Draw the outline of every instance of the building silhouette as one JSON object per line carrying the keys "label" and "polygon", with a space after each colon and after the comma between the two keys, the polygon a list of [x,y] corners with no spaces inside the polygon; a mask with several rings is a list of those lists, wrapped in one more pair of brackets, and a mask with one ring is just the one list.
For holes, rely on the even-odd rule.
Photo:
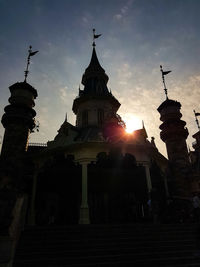
{"label": "building silhouette", "polygon": [[153,138],[149,142],[145,126],[129,135],[125,134],[125,125],[122,119],[117,113],[120,106],[119,102],[108,89],[107,84],[109,78],[100,64],[94,46],[93,48],[91,60],[82,77],[83,90],[79,90],[78,95],[74,100],[72,109],[76,116],[76,125],[72,125],[65,119],[54,139],[46,144],[28,144],[29,135],[36,127],[34,106],[38,91],[25,81],[15,83],[9,87],[11,95],[9,99],[9,105],[5,107],[5,112],[2,118],[2,123],[5,129],[0,160],[0,188],[1,214],[0,218],[1,232],[6,235],[17,233],[17,223],[25,224],[29,225],[72,224],[96,224],[141,222],[150,220],[148,200],[155,200],[159,205],[159,217],[164,218],[169,197],[175,199],[178,207],[190,207],[189,199],[194,191],[199,191],[199,168],[200,131],[193,135],[197,142],[193,145],[194,151],[188,153],[186,142],[188,131],[180,113],[181,104],[177,101],[167,98],[158,108],[161,117],[160,134],[162,139],[166,144],[168,160],[158,151]]}

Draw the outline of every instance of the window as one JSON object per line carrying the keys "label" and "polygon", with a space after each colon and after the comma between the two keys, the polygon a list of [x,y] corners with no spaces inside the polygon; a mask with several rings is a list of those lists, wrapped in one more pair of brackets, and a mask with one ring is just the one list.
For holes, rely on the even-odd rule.
{"label": "window", "polygon": [[98,109],[97,113],[98,119],[98,125],[102,125],[104,120],[104,111],[102,109]]}
{"label": "window", "polygon": [[82,117],[82,125],[83,127],[88,125],[88,112],[86,109],[84,112],[83,110]]}

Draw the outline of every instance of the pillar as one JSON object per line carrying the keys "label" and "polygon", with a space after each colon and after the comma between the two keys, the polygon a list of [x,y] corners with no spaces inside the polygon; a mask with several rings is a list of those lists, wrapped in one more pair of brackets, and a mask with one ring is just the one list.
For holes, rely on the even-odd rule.
{"label": "pillar", "polygon": [[36,225],[35,224],[35,199],[36,195],[37,183],[38,171],[38,167],[35,172],[33,177],[32,188],[31,200],[30,207],[28,224],[32,226]]}
{"label": "pillar", "polygon": [[90,162],[83,162],[81,163],[82,167],[82,197],[81,202],[80,213],[79,224],[90,224],[89,212],[88,201],[88,163]]}
{"label": "pillar", "polygon": [[169,195],[169,190],[167,181],[167,177],[165,175],[164,178],[164,183],[166,195],[167,198],[169,198],[170,194]]}
{"label": "pillar", "polygon": [[147,164],[145,164],[144,167],[145,167],[146,179],[147,183],[148,193],[151,192],[152,188],[151,176],[150,175],[149,165]]}

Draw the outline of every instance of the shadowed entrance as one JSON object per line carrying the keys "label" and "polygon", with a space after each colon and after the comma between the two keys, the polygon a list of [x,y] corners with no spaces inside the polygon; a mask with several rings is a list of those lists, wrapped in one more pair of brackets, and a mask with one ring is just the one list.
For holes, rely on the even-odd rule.
{"label": "shadowed entrance", "polygon": [[133,155],[129,154],[122,155],[120,151],[114,150],[107,155],[103,152],[98,154],[96,163],[91,163],[88,167],[89,172],[88,181],[89,200],[90,216],[91,223],[114,223],[133,222],[140,221],[145,215],[146,204],[148,198],[145,171],[144,166],[137,166],[135,158]]}

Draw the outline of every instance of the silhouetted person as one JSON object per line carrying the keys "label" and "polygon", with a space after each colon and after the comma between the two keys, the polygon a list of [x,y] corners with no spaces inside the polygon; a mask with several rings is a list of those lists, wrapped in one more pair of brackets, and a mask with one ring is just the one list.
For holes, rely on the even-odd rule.
{"label": "silhouetted person", "polygon": [[158,216],[159,218],[159,207],[158,194],[156,188],[152,188],[151,195],[151,199],[150,203],[151,207],[151,211],[153,219],[153,223],[158,223],[159,219]]}
{"label": "silhouetted person", "polygon": [[193,216],[194,222],[199,222],[200,220],[200,200],[199,196],[197,192],[195,192],[193,198],[192,197],[193,211]]}

